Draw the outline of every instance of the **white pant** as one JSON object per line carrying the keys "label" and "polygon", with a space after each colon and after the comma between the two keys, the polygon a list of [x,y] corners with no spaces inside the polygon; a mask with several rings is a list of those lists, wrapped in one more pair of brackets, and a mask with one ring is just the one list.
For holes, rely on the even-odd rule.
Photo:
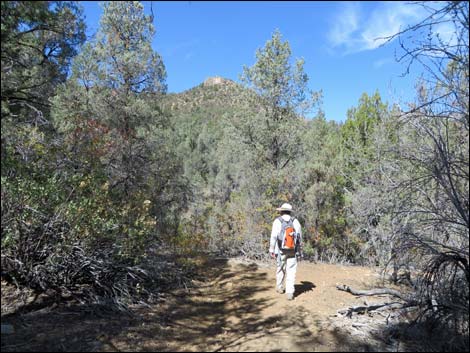
{"label": "white pant", "polygon": [[278,254],[277,258],[276,284],[278,289],[283,289],[283,283],[285,278],[285,285],[286,294],[294,294],[295,288],[294,286],[295,282],[297,264],[297,260],[295,254],[282,254]]}

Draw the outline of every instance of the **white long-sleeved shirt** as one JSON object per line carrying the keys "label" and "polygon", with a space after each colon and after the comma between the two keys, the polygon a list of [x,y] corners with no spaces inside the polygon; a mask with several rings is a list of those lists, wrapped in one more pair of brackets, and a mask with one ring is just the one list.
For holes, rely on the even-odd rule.
{"label": "white long-sleeved shirt", "polygon": [[[279,252],[279,248],[278,244],[277,239],[278,234],[280,233],[282,228],[282,224],[280,220],[276,218],[273,223],[270,241],[270,245],[269,252],[272,253],[278,254]],[[298,234],[299,238],[299,244],[302,244],[302,235],[300,222],[296,219],[294,219],[293,224],[295,232]],[[289,220],[291,216],[286,214],[285,214],[281,216],[285,221],[289,221]]]}

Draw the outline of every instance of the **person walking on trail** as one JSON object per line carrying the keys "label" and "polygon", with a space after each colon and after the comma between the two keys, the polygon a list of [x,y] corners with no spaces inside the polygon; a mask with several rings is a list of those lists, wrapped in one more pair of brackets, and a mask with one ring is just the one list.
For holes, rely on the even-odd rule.
{"label": "person walking on trail", "polygon": [[[295,286],[294,288],[297,265],[297,256],[301,254],[302,243],[301,226],[298,220],[292,216],[292,206],[285,202],[281,207],[276,210],[280,212],[280,216],[275,219],[272,226],[269,251],[272,257],[277,260],[276,279],[276,291],[281,294],[285,291],[288,300],[294,299]],[[283,284],[285,279],[285,289]]]}

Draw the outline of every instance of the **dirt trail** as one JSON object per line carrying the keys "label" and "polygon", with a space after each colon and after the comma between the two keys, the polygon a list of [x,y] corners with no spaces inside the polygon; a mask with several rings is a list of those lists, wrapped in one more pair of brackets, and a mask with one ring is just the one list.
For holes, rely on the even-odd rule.
{"label": "dirt trail", "polygon": [[361,303],[361,300],[347,293],[336,290],[335,285],[340,283],[359,288],[368,288],[378,281],[378,275],[368,268],[302,262],[298,267],[296,282],[296,292],[294,301],[287,301],[286,296],[275,292],[274,262],[269,266],[234,260],[219,259],[212,262],[207,267],[209,272],[206,281],[197,282],[195,287],[188,291],[180,291],[169,294],[160,304],[147,308],[136,309],[137,318],[115,317],[95,317],[88,313],[68,311],[53,313],[33,313],[23,316],[15,323],[17,332],[12,336],[2,338],[2,351],[12,350],[111,351],[339,351],[366,351],[375,348],[331,326],[331,319],[338,309]]}
{"label": "dirt trail", "polygon": [[[367,288],[378,279],[377,275],[368,268],[322,264],[299,263],[295,288],[296,292],[294,301],[288,301],[286,296],[275,292],[275,283],[274,262],[271,267],[234,260],[220,260],[212,264],[212,279],[192,290],[190,295],[178,298],[172,303],[161,308],[167,315],[165,324],[154,327],[144,325],[132,332],[125,332],[113,338],[103,346],[103,350],[202,351],[359,351],[369,349],[362,342],[357,341],[334,329],[330,324],[330,317],[336,314],[336,310],[354,304],[358,304],[359,300],[347,293],[336,290],[335,285],[339,283],[345,283],[358,288]],[[128,345],[129,339],[139,346]]]}

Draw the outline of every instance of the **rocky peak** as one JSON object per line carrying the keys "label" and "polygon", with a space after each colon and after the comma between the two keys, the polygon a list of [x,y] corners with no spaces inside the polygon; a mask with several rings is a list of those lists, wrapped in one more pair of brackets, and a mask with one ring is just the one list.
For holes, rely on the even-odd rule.
{"label": "rocky peak", "polygon": [[229,84],[233,82],[231,80],[223,78],[219,76],[213,76],[215,77],[210,77],[205,80],[203,84],[205,86],[211,86],[218,85]]}

